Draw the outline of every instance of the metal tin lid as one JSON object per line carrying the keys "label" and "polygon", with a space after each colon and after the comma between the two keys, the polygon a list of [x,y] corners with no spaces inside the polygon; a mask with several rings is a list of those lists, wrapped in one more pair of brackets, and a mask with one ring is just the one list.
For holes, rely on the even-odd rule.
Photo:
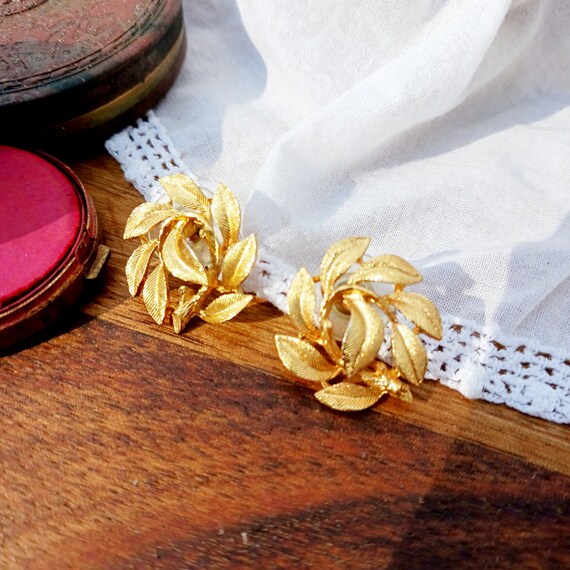
{"label": "metal tin lid", "polygon": [[93,203],[80,182],[68,168],[54,158],[42,153],[34,153],[14,148],[0,146],[0,170],[2,174],[0,220],[0,347],[6,347],[42,328],[57,317],[59,313],[75,301],[80,292],[83,279],[97,255],[98,243],[97,219]]}
{"label": "metal tin lid", "polygon": [[2,0],[0,4],[0,108],[1,140],[7,142],[51,139],[97,127],[117,118],[136,108],[135,115],[151,107],[172,83],[180,67],[184,51],[184,32],[180,0],[15,0]]}

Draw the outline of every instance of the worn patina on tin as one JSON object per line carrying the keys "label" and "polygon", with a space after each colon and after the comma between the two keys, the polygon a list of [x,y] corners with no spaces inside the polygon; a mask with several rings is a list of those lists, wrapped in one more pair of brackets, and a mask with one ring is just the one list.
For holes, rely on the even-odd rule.
{"label": "worn patina on tin", "polygon": [[53,139],[102,126],[118,119],[139,115],[156,103],[172,83],[180,67],[184,51],[184,33],[180,0],[21,0],[0,0],[0,123],[2,127],[0,142],[26,142],[44,139]]}

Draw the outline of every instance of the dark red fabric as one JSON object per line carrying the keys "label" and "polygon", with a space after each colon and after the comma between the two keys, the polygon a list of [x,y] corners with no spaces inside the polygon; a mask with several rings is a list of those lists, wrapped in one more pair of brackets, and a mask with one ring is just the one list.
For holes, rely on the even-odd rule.
{"label": "dark red fabric", "polygon": [[71,180],[56,167],[38,155],[18,149],[0,146],[0,305],[4,305],[36,286],[60,264],[74,243],[79,232],[81,219],[80,204],[76,189]]}

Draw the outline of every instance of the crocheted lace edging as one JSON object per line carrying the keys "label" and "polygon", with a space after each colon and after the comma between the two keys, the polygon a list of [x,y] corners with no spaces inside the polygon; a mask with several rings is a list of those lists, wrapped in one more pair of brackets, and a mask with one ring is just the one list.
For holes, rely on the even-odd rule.
{"label": "crocheted lace edging", "polygon": [[[488,327],[450,315],[442,315],[444,334],[441,341],[425,339],[429,362],[426,378],[439,381],[443,384],[458,391],[468,398],[485,400],[497,404],[504,404],[526,414],[558,423],[570,423],[570,355],[550,347],[543,346],[533,340],[503,336],[497,327]],[[134,185],[147,201],[158,201],[164,194],[157,179],[165,175],[182,172],[201,182],[187,167],[171,141],[166,130],[151,111],[145,119],[113,136],[106,144],[107,150],[120,164],[128,181]],[[244,285],[245,289],[270,302],[283,312],[287,312],[286,294],[296,271],[280,259],[260,250],[257,263]]]}

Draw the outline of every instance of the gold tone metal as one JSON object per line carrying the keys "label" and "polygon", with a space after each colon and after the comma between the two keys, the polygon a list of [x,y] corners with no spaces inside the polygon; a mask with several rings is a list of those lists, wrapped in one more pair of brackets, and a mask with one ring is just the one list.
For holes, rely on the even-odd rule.
{"label": "gold tone metal", "polygon": [[99,275],[102,269],[110,254],[110,249],[107,245],[99,244],[96,251],[95,258],[87,273],[85,277],[88,280],[92,280],[96,279]]}
{"label": "gold tone metal", "polygon": [[[247,306],[254,296],[243,293],[241,285],[248,275],[255,261],[257,245],[253,234],[240,241],[241,212],[236,197],[226,186],[220,184],[211,200],[194,181],[184,174],[165,176],[159,180],[169,198],[168,202],[155,204],[145,203],[134,209],[126,223],[124,239],[139,237],[142,243],[131,255],[126,265],[126,274],[130,295],[137,296],[141,289],[144,303],[151,317],[159,324],[170,318],[175,332],[180,333],[195,315],[209,323],[220,323],[231,319]],[[153,260],[158,261],[151,271],[150,266]],[[176,284],[172,280],[184,282]]]}
{"label": "gold tone metal", "polygon": [[[408,384],[419,385],[423,380],[427,366],[427,355],[418,332],[441,340],[442,328],[440,315],[431,301],[422,295],[404,291],[405,286],[420,282],[423,278],[411,264],[396,255],[382,255],[365,262],[363,257],[370,242],[370,238],[346,238],[332,245],[322,258],[320,275],[313,278],[304,267],[295,276],[288,294],[289,314],[298,331],[298,337],[279,335],[275,337],[278,354],[285,368],[298,377],[321,384],[322,388],[314,396],[323,404],[339,411],[359,411],[371,407],[387,394],[409,403],[413,398]],[[377,356],[385,340],[386,327],[390,330],[389,362],[385,362]],[[374,291],[374,282],[394,285],[390,294],[380,295]],[[320,283],[321,302],[317,308],[316,283]],[[339,316],[345,318],[345,330],[339,330]]]}

